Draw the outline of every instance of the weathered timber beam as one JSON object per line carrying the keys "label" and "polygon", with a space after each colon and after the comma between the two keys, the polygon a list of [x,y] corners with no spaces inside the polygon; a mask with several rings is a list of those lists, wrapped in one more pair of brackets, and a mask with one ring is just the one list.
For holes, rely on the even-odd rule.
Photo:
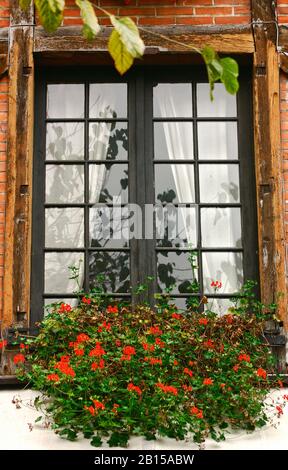
{"label": "weathered timber beam", "polygon": [[7,326],[20,323],[26,324],[29,316],[31,244],[32,164],[33,134],[33,26],[26,26],[33,23],[33,7],[24,12],[20,9],[18,0],[10,0],[10,19],[12,27],[9,33],[9,108],[7,142],[7,195],[5,240],[4,299],[2,325]]}
{"label": "weathered timber beam", "polygon": [[[200,48],[207,44],[215,48],[218,52],[229,53],[254,53],[254,42],[251,28],[246,26],[212,27],[181,27],[177,26],[165,27],[148,27],[140,31],[146,46],[147,54],[153,48],[157,48],[161,51],[191,53],[188,48],[179,44],[182,43]],[[92,41],[88,41],[84,39],[81,31],[81,27],[75,26],[71,27],[61,27],[55,33],[51,34],[46,33],[42,27],[35,27],[34,52],[37,53],[47,52],[94,51],[107,51],[107,41],[111,31],[111,27],[103,27],[99,35]],[[168,39],[179,42],[178,44],[170,41]]]}

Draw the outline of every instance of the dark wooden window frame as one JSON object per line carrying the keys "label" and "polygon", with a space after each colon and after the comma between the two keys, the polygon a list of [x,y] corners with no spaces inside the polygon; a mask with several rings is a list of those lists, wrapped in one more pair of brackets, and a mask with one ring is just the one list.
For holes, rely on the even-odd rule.
{"label": "dark wooden window frame", "polygon": [[[153,84],[164,82],[178,83],[192,82],[194,110],[192,119],[195,154],[196,196],[197,211],[206,204],[199,204],[199,193],[198,168],[199,162],[197,152],[197,121],[218,121],[215,118],[196,118],[196,83],[207,82],[205,70],[198,66],[159,67],[153,66],[137,67],[122,79],[112,68],[102,66],[77,69],[55,69],[39,68],[36,73],[35,80],[36,85],[35,102],[36,117],[35,122],[35,139],[33,173],[33,207],[31,285],[31,323],[41,320],[43,309],[44,273],[44,241],[45,159],[45,133],[46,89],[47,83],[85,83],[87,101],[88,83],[105,82],[129,82],[128,112],[129,130],[128,129],[129,153],[138,157],[129,159],[129,202],[138,204],[143,207],[145,203],[154,204],[153,171],[154,162],[153,153],[153,131],[152,94]],[[249,67],[242,67],[240,79],[240,91],[237,97],[237,118],[218,118],[219,121],[238,121],[238,132],[240,189],[241,199],[240,204],[216,204],[215,206],[241,207],[241,213],[243,250],[230,248],[206,249],[202,251],[243,251],[243,263],[244,279],[258,279],[257,228],[256,194],[253,149],[253,132],[251,102],[251,71]],[[153,240],[130,240],[131,263],[130,270],[132,283],[144,282],[147,275],[152,275],[156,278],[155,244]],[[87,243],[89,239],[88,226],[88,215],[89,205],[86,197],[86,203],[82,205],[85,212],[85,289],[88,290],[88,253],[90,249]],[[89,163],[86,144],[86,155],[85,172],[87,177]],[[157,286],[150,285],[151,302]],[[84,121],[86,128],[86,140],[89,121],[86,114]],[[199,274],[202,279],[201,255],[199,256]],[[178,294],[174,297],[187,297],[187,294]],[[218,294],[219,297],[228,298],[228,294]],[[200,244],[195,251],[201,252],[201,239]],[[190,163],[187,159],[181,163]],[[203,295],[202,288],[198,295]],[[170,248],[166,251],[177,251]],[[54,294],[46,296],[53,298]],[[209,163],[208,159],[202,162]],[[67,251],[65,248],[58,251]],[[181,252],[186,250],[181,248]]]}

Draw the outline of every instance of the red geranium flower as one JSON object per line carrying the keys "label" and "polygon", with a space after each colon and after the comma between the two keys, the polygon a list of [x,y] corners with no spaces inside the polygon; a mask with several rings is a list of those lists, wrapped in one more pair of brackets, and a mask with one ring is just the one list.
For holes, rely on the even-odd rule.
{"label": "red geranium flower", "polygon": [[208,323],[208,319],[204,317],[203,317],[199,319],[199,324],[202,325],[207,325]]}
{"label": "red geranium flower", "polygon": [[60,361],[62,362],[69,363],[70,359],[70,356],[66,355],[64,355],[60,357]]}
{"label": "red geranium flower", "polygon": [[184,384],[185,385],[182,385],[183,390],[188,392],[193,390],[192,386]]}
{"label": "red geranium flower", "polygon": [[250,362],[250,356],[246,354],[240,354],[238,357],[238,359],[241,363],[241,361],[246,362]]}
{"label": "red geranium flower", "polygon": [[173,364],[176,366],[180,363],[176,360],[174,360]]}
{"label": "red geranium flower", "polygon": [[165,344],[159,337],[155,339],[155,344],[161,348],[162,348],[166,345]]}
{"label": "red geranium flower", "polygon": [[95,414],[95,408],[92,406],[86,407],[88,406],[84,406],[84,409],[90,412],[90,413],[93,417]]}
{"label": "red geranium flower", "polygon": [[219,281],[215,280],[217,281],[212,281],[210,285],[212,287],[216,289],[220,289],[222,287],[222,283],[223,282]]}
{"label": "red geranium flower", "polygon": [[226,384],[225,383],[221,383],[220,386],[222,389],[225,388]]}
{"label": "red geranium flower", "polygon": [[140,397],[142,393],[142,390],[139,388],[141,387],[136,386],[132,383],[129,383],[127,387],[127,390],[130,391],[135,391]]}
{"label": "red geranium flower", "polygon": [[7,340],[3,340],[1,341],[0,342],[0,349],[4,349],[5,346],[7,346]]}
{"label": "red geranium flower", "polygon": [[152,353],[155,349],[155,346],[154,345],[150,345],[147,343],[143,343],[142,345],[144,350],[147,351],[151,351]]}
{"label": "red geranium flower", "polygon": [[92,370],[103,369],[105,364],[105,361],[102,359],[100,359],[99,363],[93,362],[91,366],[91,368]]}
{"label": "red geranium flower", "polygon": [[25,344],[24,343],[20,343],[20,349],[25,349]]}
{"label": "red geranium flower", "polygon": [[121,341],[118,339],[115,340],[115,345],[118,347],[122,346],[121,345]]}
{"label": "red geranium flower", "polygon": [[105,405],[101,402],[97,400],[93,400],[93,402],[95,406],[95,408],[104,410],[105,409]]}
{"label": "red geranium flower", "polygon": [[130,346],[125,346],[123,349],[124,356],[125,355],[135,355],[136,353],[136,351],[134,347]]}
{"label": "red geranium flower", "polygon": [[214,346],[214,341],[210,339],[206,340],[208,341],[203,342],[203,346],[208,348],[209,349],[214,349],[215,345]]}
{"label": "red geranium flower", "polygon": [[130,361],[131,360],[131,356],[129,355],[122,355],[120,359],[122,361]]}
{"label": "red geranium flower", "polygon": [[170,393],[176,396],[177,394],[178,396],[178,391],[176,387],[168,385],[164,385],[163,383],[157,383],[155,386],[159,388],[165,393]]}
{"label": "red geranium flower", "polygon": [[23,363],[25,362],[25,357],[24,355],[20,353],[20,354],[15,355],[13,360],[14,362],[14,364]]}
{"label": "red geranium flower", "polygon": [[177,319],[177,320],[181,319],[182,316],[181,315],[174,312],[174,314],[173,312],[171,316],[173,319]]}
{"label": "red geranium flower", "polygon": [[115,403],[116,404],[113,404],[112,412],[116,414],[118,411],[118,409],[120,405]]}
{"label": "red geranium flower", "polygon": [[205,378],[203,381],[203,385],[212,385],[213,383],[213,379],[209,378]]}
{"label": "red geranium flower", "polygon": [[58,374],[53,374],[55,373],[47,375],[47,380],[55,382],[57,382],[61,379],[60,378]]}
{"label": "red geranium flower", "polygon": [[203,414],[202,410],[198,409],[196,406],[192,406],[194,407],[191,407],[190,411],[192,412],[190,413],[196,415],[197,418],[201,419],[203,418]]}
{"label": "red geranium flower", "polygon": [[152,358],[150,358],[150,363],[151,365],[155,365],[157,364],[162,365],[162,359]]}
{"label": "red geranium flower", "polygon": [[71,311],[72,309],[72,307],[68,304],[62,303],[60,306],[59,311],[58,309],[59,313],[66,313]]}
{"label": "red geranium flower", "polygon": [[90,351],[89,355],[90,357],[97,356],[101,356],[105,354],[105,352],[103,348],[102,348],[100,343],[98,342],[97,341],[95,348]]}
{"label": "red geranium flower", "polygon": [[184,368],[183,373],[189,375],[191,378],[193,376],[193,372],[189,369],[188,368]]}
{"label": "red geranium flower", "polygon": [[159,326],[157,325],[153,326],[152,326],[149,331],[150,334],[157,336],[157,335],[159,336],[163,334],[163,331],[159,329]]}
{"label": "red geranium flower", "polygon": [[54,368],[59,370],[64,374],[72,377],[73,378],[76,376],[75,372],[72,367],[70,367],[68,362],[65,362],[61,361],[57,363],[56,363],[54,367]]}
{"label": "red geranium flower", "polygon": [[239,364],[235,364],[237,365],[233,366],[233,369],[236,373],[239,369],[240,365]]}
{"label": "red geranium flower", "polygon": [[91,299],[86,297],[82,297],[82,302],[88,305],[92,304],[91,303]]}
{"label": "red geranium flower", "polygon": [[83,356],[84,354],[84,349],[80,349],[76,348],[75,351],[74,350],[76,356]]}
{"label": "red geranium flower", "polygon": [[78,335],[77,338],[77,342],[80,343],[87,341],[91,340],[90,339],[90,338],[87,334],[83,333],[82,333]]}
{"label": "red geranium flower", "polygon": [[118,313],[118,308],[117,306],[113,306],[109,305],[106,310],[108,314],[109,313]]}
{"label": "red geranium flower", "polygon": [[267,372],[262,368],[258,368],[257,372],[257,376],[262,377],[260,378],[266,379],[267,375]]}
{"label": "red geranium flower", "polygon": [[233,315],[229,314],[227,315],[225,315],[226,322],[229,324],[232,324],[233,322]]}

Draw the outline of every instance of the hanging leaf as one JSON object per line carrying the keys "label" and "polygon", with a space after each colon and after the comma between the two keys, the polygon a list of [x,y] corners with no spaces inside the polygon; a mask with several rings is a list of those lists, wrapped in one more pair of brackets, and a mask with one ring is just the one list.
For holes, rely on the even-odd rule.
{"label": "hanging leaf", "polygon": [[109,52],[113,59],[117,70],[122,75],[132,66],[134,59],[132,55],[127,51],[127,49],[121,40],[119,33],[115,30],[113,30],[109,38],[108,47]]}
{"label": "hanging leaf", "polygon": [[21,9],[26,10],[27,10],[30,5],[32,0],[19,0],[19,4]]}
{"label": "hanging leaf", "polygon": [[53,32],[61,25],[63,18],[63,12],[65,4],[65,0],[35,0],[35,5],[39,15],[41,23],[47,32]]}
{"label": "hanging leaf", "polygon": [[234,94],[238,91],[239,87],[238,77],[239,73],[238,66],[237,62],[231,58],[226,58],[220,59],[218,55],[214,49],[209,46],[205,46],[202,52],[202,56],[205,62],[207,70],[209,83],[210,83],[210,97],[213,102],[213,94],[215,82],[220,81],[223,83],[226,89],[230,94]]}
{"label": "hanging leaf", "polygon": [[121,41],[127,50],[133,58],[137,58],[143,56],[145,48],[144,42],[142,40],[139,34],[138,28],[134,22],[131,18],[127,17],[116,19],[115,16],[111,15],[110,20],[115,29],[118,33]]}
{"label": "hanging leaf", "polygon": [[83,20],[83,35],[86,39],[90,40],[94,39],[101,29],[99,25],[98,20],[93,7],[89,0],[75,0],[76,3],[80,9],[81,13],[81,16]]}

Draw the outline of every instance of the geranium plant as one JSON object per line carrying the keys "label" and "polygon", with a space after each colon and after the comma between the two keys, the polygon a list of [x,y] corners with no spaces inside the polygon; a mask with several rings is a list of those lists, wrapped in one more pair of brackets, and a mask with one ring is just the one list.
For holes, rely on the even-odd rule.
{"label": "geranium plant", "polygon": [[[158,305],[153,309],[145,305],[132,306],[106,298],[95,293],[82,296],[76,308],[66,304],[53,304],[40,326],[40,332],[36,339],[26,341],[30,347],[30,353],[21,342],[21,350],[15,358],[18,364],[18,376],[44,394],[35,400],[35,406],[45,410],[52,422],[56,433],[71,440],[82,434],[90,439],[93,446],[100,446],[104,437],[110,446],[126,446],[130,436],[136,435],[151,439],[163,436],[184,440],[190,434],[195,442],[202,443],[209,436],[216,440],[224,440],[226,431],[232,427],[253,430],[266,424],[268,419],[264,401],[271,386],[275,386],[276,378],[270,381],[268,375],[273,372],[274,364],[273,357],[263,334],[264,322],[274,314],[275,306],[265,307],[252,295],[253,286],[250,282],[235,300],[235,307],[221,317],[209,310],[201,311],[206,299],[201,299],[199,311],[195,310],[195,304],[185,311],[179,311],[167,297],[158,300]],[[273,405],[276,415],[282,414],[282,405]],[[220,283],[215,283],[215,289],[220,289]]]}

